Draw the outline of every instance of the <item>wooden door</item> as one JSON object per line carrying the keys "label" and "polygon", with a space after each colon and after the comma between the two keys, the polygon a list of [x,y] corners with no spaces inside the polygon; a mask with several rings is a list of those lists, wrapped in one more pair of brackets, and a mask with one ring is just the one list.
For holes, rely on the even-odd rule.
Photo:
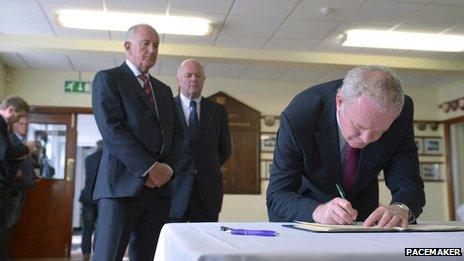
{"label": "wooden door", "polygon": [[48,155],[50,165],[55,169],[51,178],[40,178],[35,187],[29,191],[19,222],[14,228],[10,248],[11,256],[17,258],[45,258],[70,257],[72,232],[73,181],[74,165],[76,141],[75,114],[71,113],[49,113],[33,113],[29,114],[28,140],[34,139],[40,141],[44,148],[44,155]]}

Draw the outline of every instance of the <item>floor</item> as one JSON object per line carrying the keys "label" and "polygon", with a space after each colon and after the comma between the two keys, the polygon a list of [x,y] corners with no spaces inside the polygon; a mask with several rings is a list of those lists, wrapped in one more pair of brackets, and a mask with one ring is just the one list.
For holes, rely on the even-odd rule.
{"label": "floor", "polygon": [[[12,259],[12,261],[64,261],[78,261],[85,260],[83,257],[80,246],[81,241],[81,237],[80,233],[76,233],[76,234],[72,236],[72,242],[71,249],[70,258],[50,258],[42,259],[44,258],[36,259]],[[126,252],[126,257],[124,257],[123,261],[127,261],[130,259],[127,257],[127,253]]]}

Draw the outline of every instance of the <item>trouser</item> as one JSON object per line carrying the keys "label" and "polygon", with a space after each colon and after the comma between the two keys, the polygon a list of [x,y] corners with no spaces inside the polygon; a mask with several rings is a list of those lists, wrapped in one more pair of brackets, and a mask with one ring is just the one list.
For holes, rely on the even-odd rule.
{"label": "trouser", "polygon": [[88,204],[83,204],[83,222],[82,239],[81,246],[82,252],[85,256],[85,254],[90,254],[91,252],[91,240],[94,227],[97,220],[98,214],[98,207],[96,203],[92,203]]}
{"label": "trouser", "polygon": [[24,206],[27,194],[27,190],[21,190],[19,191],[18,192],[18,196],[12,197],[11,200],[11,209],[13,212],[11,216],[10,220],[8,223],[8,227],[12,228],[15,224],[17,224],[20,218],[22,210]]}
{"label": "trouser", "polygon": [[197,178],[194,178],[193,181],[191,193],[189,198],[189,202],[186,210],[184,214],[181,218],[171,218],[170,222],[217,222],[218,220],[219,213],[215,212],[205,208],[202,200],[198,184]]}
{"label": "trouser", "polygon": [[94,251],[93,260],[104,261],[120,261],[123,257],[128,244],[130,261],[153,261],[158,239],[162,226],[169,221],[170,198],[161,197],[157,195],[155,190],[146,187],[140,197],[120,198],[107,198],[99,199],[98,207],[99,215],[96,228],[94,240]]}
{"label": "trouser", "polygon": [[0,261],[4,261],[9,260],[8,251],[9,228],[8,226],[13,214],[11,210],[11,200],[12,196],[10,191],[8,189],[0,188]]}

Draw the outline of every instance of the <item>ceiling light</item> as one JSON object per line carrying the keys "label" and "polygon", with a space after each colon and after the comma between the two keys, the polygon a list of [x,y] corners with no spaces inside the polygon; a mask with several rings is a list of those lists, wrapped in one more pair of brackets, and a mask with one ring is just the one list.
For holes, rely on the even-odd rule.
{"label": "ceiling light", "polygon": [[211,26],[208,20],[194,17],[173,16],[155,15],[139,13],[108,12],[104,11],[70,10],[61,10],[57,12],[56,17],[59,25],[63,27],[82,29],[120,31],[125,31],[133,25],[142,23],[150,25],[156,29],[158,33],[190,35],[197,35],[197,36],[210,34]]}
{"label": "ceiling light", "polygon": [[456,52],[460,52],[464,51],[464,36],[459,35],[439,34],[424,33],[402,32],[391,31],[371,30],[366,30],[356,29],[347,31],[342,44],[343,46],[376,48],[393,49],[415,50],[428,51]]}

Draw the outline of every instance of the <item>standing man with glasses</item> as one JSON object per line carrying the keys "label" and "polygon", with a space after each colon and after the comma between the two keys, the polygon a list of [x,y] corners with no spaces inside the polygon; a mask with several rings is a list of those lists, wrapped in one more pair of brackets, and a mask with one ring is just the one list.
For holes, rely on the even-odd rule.
{"label": "standing man with glasses", "polygon": [[223,178],[220,169],[230,156],[231,152],[231,144],[228,123],[228,116],[224,106],[205,99],[201,95],[206,77],[203,66],[197,61],[193,59],[187,59],[181,63],[177,73],[177,80],[180,92],[175,99],[179,116],[182,120],[185,136],[181,157],[177,166],[172,183],[174,194],[172,201],[170,216],[172,222],[217,222],[221,208],[223,197]]}
{"label": "standing man with glasses", "polygon": [[[425,203],[423,183],[420,177],[417,149],[414,139],[413,122],[413,103],[410,97],[404,95],[400,81],[390,69],[380,66],[361,66],[349,71],[343,80],[338,80],[322,84],[308,89],[297,95],[281,115],[281,120],[267,194],[268,213],[270,221],[291,221],[298,220],[330,224],[350,224],[354,221],[364,221],[364,226],[392,227],[397,226],[405,227],[419,216]],[[382,169],[384,173],[386,185],[391,190],[392,200],[389,205],[379,205],[379,184],[377,176]]]}
{"label": "standing man with glasses", "polygon": [[171,192],[169,184],[178,157],[183,139],[182,132],[171,89],[150,75],[148,71],[156,64],[159,42],[159,37],[155,29],[145,23],[129,27],[124,47],[128,59],[121,66],[98,72],[95,76],[93,83],[92,103],[97,125],[103,138],[103,151],[92,197],[98,201],[99,215],[95,233],[94,260],[106,261],[122,260],[128,243],[130,259],[136,261],[144,261],[153,260],[158,238],[161,228],[169,220],[169,215]]}

